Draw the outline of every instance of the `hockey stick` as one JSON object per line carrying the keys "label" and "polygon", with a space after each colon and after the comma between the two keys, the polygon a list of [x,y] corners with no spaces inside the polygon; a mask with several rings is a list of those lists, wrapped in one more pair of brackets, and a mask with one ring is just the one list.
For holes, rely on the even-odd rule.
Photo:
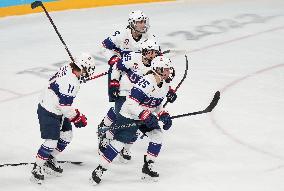
{"label": "hockey stick", "polygon": [[[206,109],[200,111],[188,113],[172,116],[171,115],[171,119],[174,119],[184,117],[195,115],[211,112],[216,106],[217,105],[220,98],[220,93],[218,90],[217,93],[216,91],[212,100],[209,105],[208,105]],[[109,128],[103,128],[98,130],[98,133],[100,133],[104,132],[108,130],[112,130],[119,129],[128,128],[134,126],[138,124],[142,123],[144,122],[133,122],[128,124],[116,126],[116,125],[108,127]]]}
{"label": "hockey stick", "polygon": [[[34,163],[9,163],[7,164],[0,164],[0,167],[15,166],[30,165],[36,164]],[[56,161],[59,163],[70,164],[79,165],[80,165],[84,162],[74,161]]]}
{"label": "hockey stick", "polygon": [[[185,72],[182,79],[177,86],[174,91],[176,92],[179,88],[187,76],[188,66],[188,60],[187,55],[185,55],[186,61],[186,67]],[[162,106],[165,107],[168,103],[170,101],[167,100],[165,104]]]}
{"label": "hockey stick", "polygon": [[[34,9],[40,6],[44,11],[49,20],[58,36],[63,45],[64,45],[65,49],[67,52],[72,62],[75,63],[74,59],[71,53],[62,37],[53,21],[49,14],[47,10],[41,1],[36,1],[31,4],[31,8]],[[98,75],[91,77],[85,81],[87,81],[92,80],[98,78],[107,74],[109,73],[107,72],[103,72],[105,73],[102,73]]]}
{"label": "hockey stick", "polygon": [[195,112],[183,114],[172,116],[171,119],[173,119],[189,116],[201,114],[211,112],[215,107],[217,105],[220,98],[220,93],[218,90],[217,93],[216,91],[212,100],[207,108],[203,110]]}
{"label": "hockey stick", "polygon": [[91,76],[81,81],[84,83],[88,82],[88,81],[96,79],[101,77],[109,73],[107,72],[103,72],[103,73],[93,76]]}
{"label": "hockey stick", "polygon": [[35,2],[31,3],[31,8],[34,9],[40,6],[44,11],[49,20],[58,36],[60,40],[63,44],[69,56],[73,63],[75,63],[74,59],[66,44],[63,39],[57,28],[49,14],[47,10],[41,1],[33,1]]}

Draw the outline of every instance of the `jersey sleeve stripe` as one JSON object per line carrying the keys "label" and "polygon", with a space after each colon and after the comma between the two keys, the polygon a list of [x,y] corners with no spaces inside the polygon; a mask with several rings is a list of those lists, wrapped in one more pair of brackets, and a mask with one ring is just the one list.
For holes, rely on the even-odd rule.
{"label": "jersey sleeve stripe", "polygon": [[50,84],[49,89],[50,89],[56,94],[59,99],[59,104],[62,106],[71,106],[75,97],[63,94],[59,91],[59,85],[55,82],[54,82]]}

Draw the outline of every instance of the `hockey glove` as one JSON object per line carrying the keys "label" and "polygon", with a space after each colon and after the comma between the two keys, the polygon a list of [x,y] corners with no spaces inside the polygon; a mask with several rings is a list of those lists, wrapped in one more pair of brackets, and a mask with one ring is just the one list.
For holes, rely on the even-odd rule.
{"label": "hockey glove", "polygon": [[164,130],[168,130],[172,125],[172,120],[169,114],[170,113],[168,113],[164,111],[163,111],[157,116],[159,116],[159,120],[163,122],[164,123],[163,128]]}
{"label": "hockey glove", "polygon": [[112,56],[109,60],[108,63],[111,67],[112,66],[115,65],[120,59],[117,55]]}
{"label": "hockey glove", "polygon": [[148,110],[143,110],[139,115],[139,119],[143,121],[148,128],[153,130],[154,129],[160,129],[160,126],[159,126],[157,117]]}
{"label": "hockey glove", "polygon": [[109,95],[112,100],[116,100],[118,98],[119,94],[120,90],[119,92],[120,85],[119,81],[115,80],[111,80],[109,86],[109,94],[111,95]]}
{"label": "hockey glove", "polygon": [[176,95],[175,90],[170,87],[168,92],[166,96],[167,97],[167,101],[171,103],[173,103],[176,99],[177,97],[177,93]]}
{"label": "hockey glove", "polygon": [[80,113],[78,109],[75,109],[76,113],[76,116],[70,120],[71,123],[72,121],[77,128],[85,127],[87,124],[87,120],[86,116]]}

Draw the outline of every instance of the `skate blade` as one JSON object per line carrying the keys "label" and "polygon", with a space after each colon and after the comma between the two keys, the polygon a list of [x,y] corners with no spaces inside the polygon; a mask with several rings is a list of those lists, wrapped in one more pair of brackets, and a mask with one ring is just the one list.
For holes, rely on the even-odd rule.
{"label": "skate blade", "polygon": [[146,174],[142,174],[142,178],[141,176],[142,181],[147,182],[158,182],[159,178],[160,177],[152,177]]}
{"label": "skate blade", "polygon": [[62,176],[62,173],[61,173],[54,171],[51,169],[47,167],[43,167],[44,173],[51,176],[60,177]]}
{"label": "skate blade", "polygon": [[92,177],[90,179],[89,177],[89,182],[92,186],[96,186],[100,183],[95,182]]}
{"label": "skate blade", "polygon": [[126,164],[130,162],[129,160],[125,159],[120,155],[119,154],[119,159],[120,163]]}
{"label": "skate blade", "polygon": [[43,180],[36,179],[34,176],[31,176],[30,179],[31,182],[36,184],[41,185],[43,184]]}

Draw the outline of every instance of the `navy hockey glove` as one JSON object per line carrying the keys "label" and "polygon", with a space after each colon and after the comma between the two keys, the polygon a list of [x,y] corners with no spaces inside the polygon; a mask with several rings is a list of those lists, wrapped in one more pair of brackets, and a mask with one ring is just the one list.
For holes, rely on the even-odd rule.
{"label": "navy hockey glove", "polygon": [[149,129],[160,129],[160,126],[159,126],[157,117],[148,110],[143,110],[139,115],[139,119],[142,120]]}
{"label": "navy hockey glove", "polygon": [[76,113],[76,116],[70,120],[71,123],[72,121],[77,128],[85,127],[87,124],[87,119],[85,115],[81,114],[78,110],[79,109],[75,109]]}
{"label": "navy hockey glove", "polygon": [[109,60],[108,63],[111,67],[112,66],[115,65],[120,59],[117,55],[112,56]]}
{"label": "navy hockey glove", "polygon": [[120,90],[119,92],[120,85],[119,81],[115,80],[111,80],[109,86],[109,91],[110,95],[108,96],[110,96],[112,100],[116,100],[118,98],[119,94]]}
{"label": "navy hockey glove", "polygon": [[176,99],[177,97],[177,93],[176,95],[175,90],[170,87],[168,92],[166,96],[167,97],[167,101],[171,103],[173,103]]}
{"label": "navy hockey glove", "polygon": [[166,111],[162,111],[158,116],[159,116],[159,120],[163,122],[164,123],[163,128],[164,130],[168,130],[172,125],[172,120],[170,115]]}

